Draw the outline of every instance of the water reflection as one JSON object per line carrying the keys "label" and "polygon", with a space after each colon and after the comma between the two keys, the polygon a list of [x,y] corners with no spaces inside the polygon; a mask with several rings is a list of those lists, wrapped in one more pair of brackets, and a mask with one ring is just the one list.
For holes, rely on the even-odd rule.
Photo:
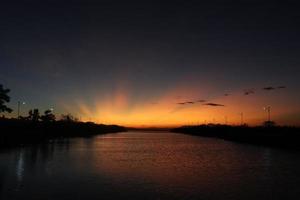
{"label": "water reflection", "polygon": [[128,132],[117,134],[109,134],[91,138],[81,138],[53,140],[45,144],[17,149],[0,154],[0,190],[2,199],[21,199],[34,197],[38,199],[72,199],[76,198],[93,199],[98,196],[104,199],[118,199],[122,198],[129,199],[205,199],[274,199],[299,197],[300,171],[300,161],[298,153],[285,152],[280,150],[232,143],[220,140],[169,133]]}
{"label": "water reflection", "polygon": [[17,161],[16,172],[17,179],[18,183],[18,187],[17,188],[19,189],[22,183],[23,175],[24,168],[24,164],[23,151],[20,151],[19,156]]}

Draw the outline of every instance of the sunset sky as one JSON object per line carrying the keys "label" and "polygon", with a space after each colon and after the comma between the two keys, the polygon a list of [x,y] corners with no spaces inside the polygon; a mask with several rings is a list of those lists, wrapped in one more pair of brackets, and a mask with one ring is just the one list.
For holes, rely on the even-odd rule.
{"label": "sunset sky", "polygon": [[271,106],[271,119],[282,125],[300,125],[300,16],[295,1],[288,1],[284,4],[278,4],[274,1],[256,1],[244,0],[239,3],[232,1],[175,1],[168,3],[149,1],[123,1],[70,0],[64,1],[53,0],[39,1],[29,0],[0,3],[0,84],[11,89],[9,106],[15,111],[7,116],[16,116],[18,100],[27,102],[21,108],[22,115],[26,115],[29,109],[38,108],[42,111],[49,108],[54,108],[54,114],[70,113],[84,121],[132,126],[175,126],[185,124],[218,123],[239,124],[241,120],[240,113],[244,113],[244,122],[254,126],[267,120],[267,113],[262,107]]}

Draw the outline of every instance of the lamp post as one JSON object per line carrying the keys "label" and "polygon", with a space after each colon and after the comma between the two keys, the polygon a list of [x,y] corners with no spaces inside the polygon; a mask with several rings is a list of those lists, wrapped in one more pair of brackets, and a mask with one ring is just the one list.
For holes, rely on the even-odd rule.
{"label": "lamp post", "polygon": [[240,113],[241,121],[241,125],[245,124],[244,123],[244,116],[243,112]]}
{"label": "lamp post", "polygon": [[271,120],[271,115],[270,117],[271,111],[271,107],[269,106],[265,107],[264,106],[264,110],[268,112],[268,122],[272,121]]}
{"label": "lamp post", "polygon": [[228,123],[228,117],[226,116],[224,117],[225,121],[225,125],[229,124]]}
{"label": "lamp post", "polygon": [[25,105],[27,103],[24,102],[20,103],[22,102],[18,101],[18,120],[20,117],[20,111],[21,105]]}

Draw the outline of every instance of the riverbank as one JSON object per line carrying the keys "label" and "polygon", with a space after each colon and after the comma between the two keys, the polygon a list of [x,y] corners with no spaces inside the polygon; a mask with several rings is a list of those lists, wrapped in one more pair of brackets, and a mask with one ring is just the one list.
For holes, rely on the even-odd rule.
{"label": "riverbank", "polygon": [[239,126],[217,125],[201,125],[197,126],[184,126],[170,130],[173,132],[207,137],[211,137],[223,139],[233,141],[251,144],[268,146],[282,148],[286,148],[291,149],[300,150],[300,128],[296,127],[281,127],[277,126],[271,127],[256,126],[258,127]]}
{"label": "riverbank", "polygon": [[78,199],[91,200],[99,198],[114,200],[135,199],[150,200],[157,199],[170,200],[185,199],[196,200],[201,199],[218,200],[225,199],[260,200],[299,199],[300,165],[299,154],[272,148],[265,148],[228,142],[218,139],[213,139],[165,132],[139,131],[129,131],[119,134],[110,134],[87,138],[75,138],[63,140],[55,140],[38,145],[32,145],[28,148],[16,148],[0,153],[0,200],[42,199],[56,200],[65,199]]}
{"label": "riverbank", "polygon": [[61,121],[45,122],[38,121],[36,122],[24,120],[10,119],[0,119],[0,148],[18,146],[18,145],[31,144],[39,143],[51,139],[59,138],[82,137],[89,137],[95,135],[109,133],[123,132],[126,131],[126,128],[121,126],[115,125],[111,125],[97,124],[90,122]]}

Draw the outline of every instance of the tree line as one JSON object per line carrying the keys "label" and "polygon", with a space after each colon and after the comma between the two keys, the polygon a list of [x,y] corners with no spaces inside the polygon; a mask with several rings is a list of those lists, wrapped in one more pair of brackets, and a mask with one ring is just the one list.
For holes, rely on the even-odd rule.
{"label": "tree line", "polygon": [[[39,109],[32,109],[28,111],[28,116],[22,117],[24,116],[20,116],[19,119],[22,120],[26,120],[35,122],[39,121],[48,122],[52,122],[56,121],[56,117],[53,113],[51,109],[49,109],[45,110],[43,115],[40,114]],[[14,110],[5,105],[10,102],[10,97],[8,94],[10,91],[10,89],[6,88],[5,89],[1,83],[0,86],[0,113],[10,113]],[[70,114],[62,114],[60,120],[63,121],[75,122],[79,119],[75,117]]]}

